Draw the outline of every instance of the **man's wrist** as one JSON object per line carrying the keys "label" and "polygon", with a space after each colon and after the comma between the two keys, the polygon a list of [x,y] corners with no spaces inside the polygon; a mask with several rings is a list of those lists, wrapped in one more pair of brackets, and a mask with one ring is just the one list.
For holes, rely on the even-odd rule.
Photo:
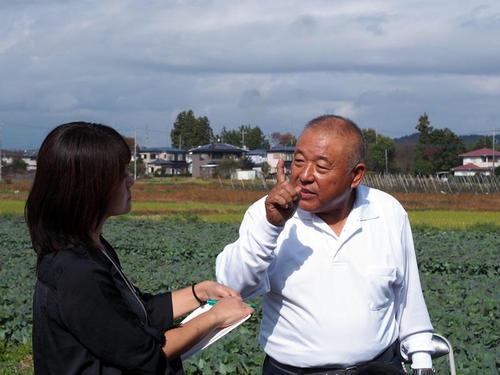
{"label": "man's wrist", "polygon": [[435,373],[434,369],[432,368],[426,368],[424,369],[412,369],[412,375],[434,375]]}

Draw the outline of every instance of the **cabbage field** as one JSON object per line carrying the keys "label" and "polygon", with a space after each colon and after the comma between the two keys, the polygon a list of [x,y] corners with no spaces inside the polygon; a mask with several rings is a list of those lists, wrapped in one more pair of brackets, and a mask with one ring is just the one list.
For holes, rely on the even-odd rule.
{"label": "cabbage field", "polygon": [[[464,230],[452,230],[446,231],[421,227],[413,228],[424,293],[435,330],[449,339],[454,346],[457,374],[498,374],[500,363],[500,315],[500,234],[498,225],[477,225]],[[191,220],[176,221],[168,220],[109,220],[104,229],[104,235],[119,253],[126,273],[132,281],[144,291],[155,292],[182,287],[196,281],[214,278],[214,260],[223,246],[237,237],[238,224],[200,222],[194,216]],[[35,274],[35,255],[31,249],[27,230],[22,218],[18,216],[0,216],[0,374],[32,374],[30,343],[32,317],[31,303]],[[187,374],[259,374],[264,355],[258,345],[257,338],[260,312],[257,308],[257,314],[238,329],[209,348],[184,363]],[[447,357],[435,360],[437,374],[449,374]],[[259,304],[259,299],[254,299],[254,303]]]}

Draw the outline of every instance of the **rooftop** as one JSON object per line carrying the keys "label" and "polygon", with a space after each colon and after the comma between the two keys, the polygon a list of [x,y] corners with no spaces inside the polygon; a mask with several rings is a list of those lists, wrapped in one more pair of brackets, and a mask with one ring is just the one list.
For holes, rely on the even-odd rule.
{"label": "rooftop", "polygon": [[485,156],[489,156],[493,155],[493,151],[495,156],[500,156],[500,152],[492,149],[486,148],[483,148],[475,150],[462,154],[461,154],[458,156],[465,157],[470,157],[477,156],[475,157]]}
{"label": "rooftop", "polygon": [[195,148],[190,149],[189,151],[193,153],[219,152],[226,153],[237,153],[241,154],[245,151],[243,149],[229,144],[223,143],[211,143],[205,145],[199,146]]}
{"label": "rooftop", "polygon": [[467,164],[455,167],[452,168],[452,171],[465,170],[490,170],[493,168],[491,167],[480,167],[472,163],[469,163]]}
{"label": "rooftop", "polygon": [[140,150],[141,154],[143,152],[157,152],[176,153],[187,153],[187,151],[185,150],[181,150],[176,148],[168,147],[141,147]]}

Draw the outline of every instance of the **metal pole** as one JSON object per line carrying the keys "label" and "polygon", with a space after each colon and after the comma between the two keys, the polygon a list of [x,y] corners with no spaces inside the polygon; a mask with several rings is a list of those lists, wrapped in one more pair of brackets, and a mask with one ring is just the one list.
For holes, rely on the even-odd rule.
{"label": "metal pole", "polygon": [[0,180],[2,180],[2,148],[2,123],[0,120]]}
{"label": "metal pole", "polygon": [[245,133],[246,133],[243,127],[242,127],[241,131],[242,137],[242,148],[245,149]]}
{"label": "metal pole", "polygon": [[136,126],[134,129],[134,182],[137,178],[137,150],[136,133]]}
{"label": "metal pole", "polygon": [[492,146],[492,175],[494,175],[495,163],[495,130],[496,132],[495,128],[493,131]]}
{"label": "metal pole", "polygon": [[500,130],[498,129],[493,129],[492,148],[492,176],[495,176],[496,159],[496,155],[495,154],[496,152],[495,148],[496,142],[496,132]]}
{"label": "metal pole", "polygon": [[388,156],[387,149],[385,149],[385,171],[387,175],[388,173]]}

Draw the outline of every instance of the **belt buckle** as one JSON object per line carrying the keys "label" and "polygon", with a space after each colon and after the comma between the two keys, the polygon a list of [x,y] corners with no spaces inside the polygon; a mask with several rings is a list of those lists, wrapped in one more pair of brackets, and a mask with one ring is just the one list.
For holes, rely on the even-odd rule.
{"label": "belt buckle", "polygon": [[355,375],[357,367],[357,366],[352,366],[348,367],[340,369],[336,369],[328,370],[324,372],[324,375]]}

